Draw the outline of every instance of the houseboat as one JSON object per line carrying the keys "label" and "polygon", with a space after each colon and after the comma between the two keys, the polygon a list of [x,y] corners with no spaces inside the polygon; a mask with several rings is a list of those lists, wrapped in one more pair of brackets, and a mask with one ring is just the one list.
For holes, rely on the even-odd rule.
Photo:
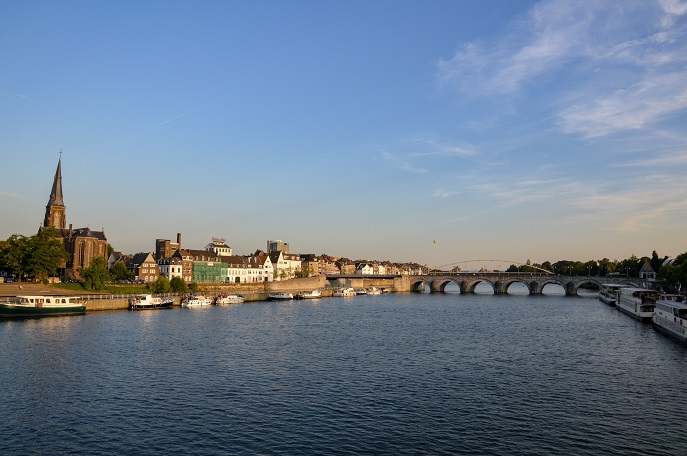
{"label": "houseboat", "polygon": [[212,300],[202,295],[191,294],[184,297],[180,306],[189,308],[192,307],[198,307],[209,306],[212,304]]}
{"label": "houseboat", "polygon": [[231,304],[244,303],[245,297],[241,295],[233,294],[221,294],[216,297],[215,302],[216,305],[227,305]]}
{"label": "houseboat", "polygon": [[168,308],[172,307],[173,303],[173,299],[163,299],[159,297],[154,297],[149,294],[141,294],[130,298],[129,303],[129,308],[133,310],[153,309],[162,308]]}
{"label": "houseboat", "polygon": [[666,294],[662,294],[657,301],[652,321],[655,329],[683,343],[687,344],[687,304],[685,296]]}
{"label": "houseboat", "polygon": [[86,310],[85,304],[81,302],[80,297],[64,296],[17,296],[5,302],[0,303],[0,318],[21,318],[66,315],[84,314]]}
{"label": "houseboat", "polygon": [[616,308],[638,320],[647,322],[652,320],[656,301],[660,293],[656,291],[640,288],[620,288]]}
{"label": "houseboat", "polygon": [[603,284],[599,293],[599,300],[611,306],[616,306],[620,289],[626,287],[626,285],[616,284]]}
{"label": "houseboat", "polygon": [[322,297],[322,293],[318,290],[313,290],[311,291],[303,291],[298,293],[296,297],[298,299],[317,299]]}
{"label": "houseboat", "polygon": [[292,300],[294,298],[292,293],[280,292],[278,293],[270,294],[269,296],[269,300],[276,301]]}
{"label": "houseboat", "polygon": [[356,296],[356,293],[354,289],[349,287],[350,288],[339,288],[334,291],[333,294],[334,297],[347,297]]}

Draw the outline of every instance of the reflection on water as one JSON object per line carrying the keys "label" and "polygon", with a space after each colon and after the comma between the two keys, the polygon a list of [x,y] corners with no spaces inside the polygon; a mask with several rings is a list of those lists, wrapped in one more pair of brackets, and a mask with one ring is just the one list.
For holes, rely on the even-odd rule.
{"label": "reflection on water", "polygon": [[4,349],[0,380],[6,388],[0,413],[0,454],[419,454],[548,454],[683,455],[684,404],[675,400],[674,386],[687,383],[687,349],[597,300],[560,296],[524,296],[509,289],[510,296],[435,294],[386,295],[312,301],[266,302],[196,310],[176,309],[141,312],[92,313],[87,316],[0,323],[0,341]]}

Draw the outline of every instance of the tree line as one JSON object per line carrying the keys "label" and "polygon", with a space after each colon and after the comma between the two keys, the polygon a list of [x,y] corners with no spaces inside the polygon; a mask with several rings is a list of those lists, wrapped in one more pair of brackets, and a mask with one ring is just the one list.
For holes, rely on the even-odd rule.
{"label": "tree line", "polygon": [[538,271],[544,270],[557,274],[577,276],[614,276],[637,277],[643,265],[648,262],[656,274],[657,281],[668,291],[679,291],[687,285],[687,252],[680,254],[671,262],[664,264],[669,256],[660,257],[654,249],[651,256],[638,257],[634,254],[629,258],[620,261],[604,258],[600,260],[578,261],[561,260],[553,263],[548,261],[541,263],[532,263],[528,259],[525,265],[511,265],[505,272]]}
{"label": "tree line", "polygon": [[[26,279],[46,283],[48,278],[57,276],[60,268],[69,260],[69,255],[62,241],[54,228],[44,228],[33,236],[13,235],[4,241],[0,241],[0,270],[17,277],[20,281]],[[79,269],[82,287],[87,290],[103,290],[107,284],[132,280],[134,275],[123,262],[117,262],[108,271],[106,258],[96,257],[88,267]],[[197,291],[198,287],[196,283],[187,284],[183,279],[176,277],[169,280],[163,276],[159,276],[155,282],[147,284],[149,289],[155,293]],[[112,248],[108,246],[110,253]]]}
{"label": "tree line", "polygon": [[[668,291],[678,291],[687,285],[687,252],[678,255],[672,263],[663,264],[668,257],[661,258],[654,249],[651,257],[645,256],[639,258],[635,255],[621,261],[606,258],[584,262],[564,260],[554,262],[532,263],[528,259],[525,265],[511,265],[505,272],[536,271],[544,270],[557,274],[580,276],[616,276],[637,277],[644,263],[648,262],[657,275],[657,281]],[[53,228],[44,228],[36,234],[30,237],[14,234],[4,241],[0,241],[0,269],[22,279],[27,277],[36,281],[47,281],[48,277],[57,276],[59,269],[69,257],[64,245]],[[93,260],[88,268],[80,269],[84,289],[94,290],[103,289],[105,285],[114,281],[126,281],[134,278],[134,274],[121,262],[115,263],[109,271],[106,260],[101,257]],[[161,276],[148,287],[155,293],[197,291],[198,287],[195,283],[188,284],[182,279],[177,277],[170,280]],[[297,271],[296,276],[307,276],[309,271]],[[113,249],[107,246],[110,253]],[[285,277],[287,272],[281,271]]]}

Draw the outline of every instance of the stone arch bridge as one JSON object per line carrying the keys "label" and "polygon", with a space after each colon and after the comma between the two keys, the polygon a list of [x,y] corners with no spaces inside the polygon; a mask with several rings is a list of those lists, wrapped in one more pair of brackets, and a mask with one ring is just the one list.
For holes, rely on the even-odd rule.
{"label": "stone arch bridge", "polygon": [[556,284],[563,287],[567,296],[575,296],[580,286],[584,284],[594,284],[598,286],[605,284],[621,284],[631,286],[640,286],[641,282],[638,278],[585,276],[571,276],[531,272],[515,272],[511,273],[503,272],[433,272],[426,275],[415,275],[409,276],[409,291],[423,291],[428,284],[432,293],[443,292],[448,284],[455,283],[460,287],[460,294],[467,294],[473,293],[478,283],[486,283],[491,285],[495,294],[507,294],[508,287],[514,283],[523,283],[528,289],[530,294],[535,295],[542,294],[544,287],[549,284]]}

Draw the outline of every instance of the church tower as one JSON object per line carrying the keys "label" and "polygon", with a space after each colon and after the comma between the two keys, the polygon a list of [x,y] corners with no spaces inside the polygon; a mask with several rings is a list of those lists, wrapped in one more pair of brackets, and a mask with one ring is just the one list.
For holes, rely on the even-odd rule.
{"label": "church tower", "polygon": [[63,201],[61,167],[61,157],[58,162],[58,163],[50,196],[46,209],[43,227],[52,227],[60,229],[66,229],[66,208]]}

